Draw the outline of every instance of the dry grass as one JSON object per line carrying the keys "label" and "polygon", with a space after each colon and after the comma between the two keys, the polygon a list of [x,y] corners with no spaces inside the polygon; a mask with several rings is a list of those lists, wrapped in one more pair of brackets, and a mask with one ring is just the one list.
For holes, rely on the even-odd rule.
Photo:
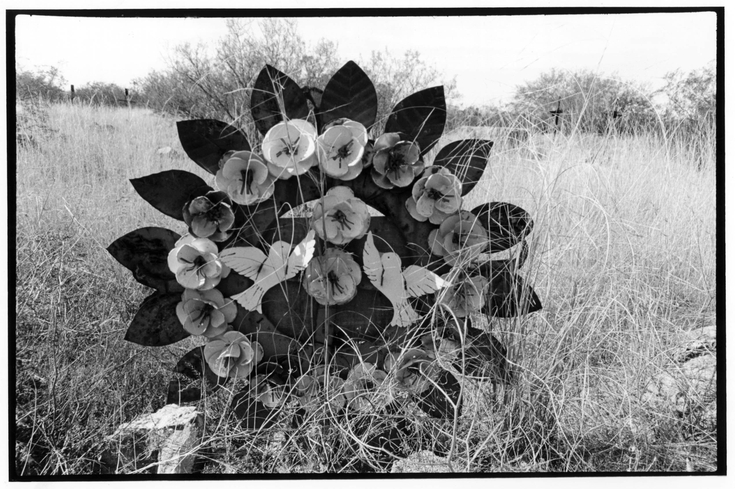
{"label": "dry grass", "polygon": [[[453,471],[576,471],[715,470],[716,444],[714,429],[696,417],[677,417],[670,405],[653,405],[643,400],[644,387],[655,374],[677,370],[675,359],[687,330],[715,324],[715,171],[712,151],[707,151],[705,167],[699,172],[686,150],[651,137],[536,135],[522,147],[497,146],[482,181],[465,200],[467,210],[484,201],[507,201],[525,208],[535,219],[530,258],[522,272],[540,296],[545,309],[526,318],[492,321],[488,326],[508,347],[519,381],[503,391],[500,403],[488,387],[466,383],[467,404],[458,425],[441,428],[454,435]],[[181,231],[181,224],[159,213],[138,196],[126,180],[175,167],[210,178],[191,161],[158,156],[155,149],[169,145],[180,151],[174,121],[140,110],[53,105],[40,110],[47,118],[33,130],[34,143],[19,146],[17,166],[16,313],[16,469],[18,474],[87,474],[104,470],[100,457],[103,441],[120,423],[163,406],[171,369],[181,354],[196,344],[192,338],[167,348],[144,348],[123,341],[124,331],[147,291],[107,254],[105,246],[137,227],[158,225]],[[270,430],[257,436],[244,432],[223,415],[231,393],[226,388],[199,405],[208,414],[202,448],[209,461],[204,472],[305,472],[331,470],[338,455],[335,443],[344,433],[325,431],[315,422],[298,432]],[[431,424],[423,415],[412,420],[419,433]],[[300,434],[303,443],[283,443]],[[452,134],[442,143],[465,136]]]}

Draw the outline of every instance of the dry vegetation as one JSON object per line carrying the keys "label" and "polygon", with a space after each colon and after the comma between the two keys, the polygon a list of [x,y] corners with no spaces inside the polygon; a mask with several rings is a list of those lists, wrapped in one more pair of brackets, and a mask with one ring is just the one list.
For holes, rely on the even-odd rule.
{"label": "dry vegetation", "polygon": [[[486,201],[507,201],[523,207],[535,218],[530,262],[523,268],[545,308],[525,318],[493,321],[488,326],[507,346],[518,375],[516,383],[494,397],[487,387],[466,384],[468,402],[456,428],[451,469],[459,471],[708,471],[716,469],[716,432],[711,420],[693,409],[678,414],[671,404],[644,398],[649,379],[662,372],[678,373],[677,359],[687,331],[715,324],[715,163],[711,144],[705,153],[692,154],[690,147],[651,136],[536,135],[519,147],[497,146],[482,183],[468,196],[465,209]],[[192,338],[166,348],[144,348],[123,341],[124,331],[147,291],[104,250],[114,239],[141,226],[163,226],[181,232],[182,224],[160,214],[136,194],[127,179],[178,167],[212,179],[185,157],[157,154],[158,147],[171,146],[181,154],[174,121],[142,110],[93,108],[60,104],[39,108],[19,118],[30,137],[19,139],[17,168],[16,309],[16,469],[18,474],[88,474],[109,470],[101,456],[104,439],[121,423],[162,407],[175,361],[197,343]],[[198,406],[208,414],[201,451],[207,458],[205,473],[330,471],[332,433],[309,432],[307,445],[278,442],[285,432],[246,434],[222,412],[230,394],[226,388]],[[706,165],[699,171],[693,161],[703,155]],[[418,417],[415,425],[424,430],[429,421]],[[461,139],[461,130],[446,139]]]}

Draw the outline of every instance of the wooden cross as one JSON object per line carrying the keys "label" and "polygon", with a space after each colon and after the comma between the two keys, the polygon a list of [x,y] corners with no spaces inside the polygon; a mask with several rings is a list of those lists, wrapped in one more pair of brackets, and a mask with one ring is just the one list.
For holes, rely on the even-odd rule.
{"label": "wooden cross", "polygon": [[555,127],[558,131],[559,118],[559,115],[564,113],[560,106],[560,101],[559,99],[556,110],[551,110],[550,113],[555,116]]}

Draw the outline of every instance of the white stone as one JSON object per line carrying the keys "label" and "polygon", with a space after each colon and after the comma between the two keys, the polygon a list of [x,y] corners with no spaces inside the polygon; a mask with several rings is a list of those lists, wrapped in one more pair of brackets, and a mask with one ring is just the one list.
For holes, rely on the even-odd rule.
{"label": "white stone", "polygon": [[[111,445],[117,444],[118,450],[110,450],[118,455],[117,469],[127,472],[144,470],[146,466],[157,465],[157,474],[191,473],[196,456],[196,448],[200,442],[204,417],[191,406],[180,406],[173,403],[165,406],[155,413],[141,416],[129,423],[121,425],[108,439]],[[152,455],[157,452],[157,461]]]}
{"label": "white stone", "polygon": [[694,358],[684,363],[676,370],[662,373],[654,377],[647,387],[643,399],[647,403],[658,403],[662,402],[668,404],[675,410],[683,413],[693,406],[713,404],[716,398],[716,358],[710,354],[706,354]]}

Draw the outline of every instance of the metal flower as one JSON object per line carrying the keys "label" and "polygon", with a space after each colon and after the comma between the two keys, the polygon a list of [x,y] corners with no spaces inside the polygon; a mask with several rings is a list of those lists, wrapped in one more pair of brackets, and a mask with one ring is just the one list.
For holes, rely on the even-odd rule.
{"label": "metal flower", "polygon": [[175,274],[178,282],[184,287],[189,289],[208,290],[213,288],[225,277],[229,274],[230,269],[221,262],[217,254],[218,250],[216,244],[207,238],[197,238],[191,235],[186,235],[179,239],[168,255],[168,265],[171,272]]}
{"label": "metal flower", "polygon": [[488,233],[473,214],[467,211],[460,211],[459,214],[449,216],[442,222],[439,228],[431,231],[428,240],[432,254],[442,256],[447,263],[451,265],[476,259],[487,248],[489,240]]}
{"label": "metal flower", "polygon": [[355,197],[351,189],[343,186],[338,186],[330,189],[320,202],[314,207],[312,228],[320,238],[336,245],[344,245],[355,239],[363,237],[369,229],[370,217],[368,206],[361,200]]}
{"label": "metal flower", "polygon": [[359,265],[354,261],[349,253],[333,248],[328,248],[324,254],[311,260],[305,272],[302,284],[304,288],[320,305],[334,305],[343,304],[353,299],[357,292],[357,285],[361,282],[362,275]]}
{"label": "metal flower", "polygon": [[391,352],[387,355],[384,361],[384,367],[386,372],[394,375],[397,382],[398,389],[417,394],[424,392],[430,385],[432,380],[436,380],[439,373],[439,368],[433,361],[432,356],[422,349],[417,348],[413,348],[399,353]]}
{"label": "metal flower", "polygon": [[238,331],[230,331],[210,340],[204,347],[204,356],[207,363],[215,374],[220,377],[241,378],[247,378],[254,367],[263,357],[263,349],[259,343],[250,341],[246,336]]}
{"label": "metal flower", "polygon": [[281,179],[287,179],[295,175],[302,175],[317,163],[316,146],[317,131],[309,122],[299,119],[281,122],[272,127],[265,135],[262,145],[262,153],[268,164],[268,168],[272,175]]}
{"label": "metal flower", "polygon": [[384,189],[391,189],[395,187],[407,187],[423,170],[423,164],[419,159],[420,153],[418,144],[411,141],[404,141],[398,133],[385,133],[378,138],[374,146],[371,175],[375,184]]}
{"label": "metal flower", "polygon": [[461,203],[462,182],[449,169],[439,166],[430,166],[424,170],[422,177],[415,183],[412,189],[412,197],[406,200],[406,206],[412,217],[418,221],[424,222],[428,219],[433,224],[439,224],[452,214],[459,210]]}
{"label": "metal flower", "polygon": [[251,383],[250,396],[251,397],[262,403],[269,408],[275,408],[282,404],[286,397],[286,390],[284,385],[280,385],[270,380],[267,375],[261,374],[257,374]]}
{"label": "metal flower", "polygon": [[362,158],[368,139],[366,129],[361,123],[347,119],[339,119],[331,122],[324,132],[317,140],[317,147],[319,164],[323,171],[330,177],[347,180],[351,180],[357,177],[362,169]]}
{"label": "metal flower", "polygon": [[[450,363],[459,357],[461,350],[461,345],[459,341],[448,338],[435,338],[430,333],[421,337],[422,348],[427,352],[429,356],[439,361],[439,363]],[[436,339],[440,340],[438,344],[436,343]]]}
{"label": "metal flower", "polygon": [[234,202],[244,205],[249,205],[257,203],[269,198],[273,194],[275,177],[269,173],[267,164],[260,156],[249,151],[239,151],[233,153],[223,164],[221,168],[217,173],[215,181],[218,188],[226,193]]}
{"label": "metal flower", "polygon": [[182,301],[176,306],[176,313],[185,330],[193,335],[202,335],[209,338],[218,336],[226,332],[230,323],[234,320],[237,314],[237,307],[232,300],[225,300],[221,292],[217,289],[213,289],[200,291],[192,289],[186,289],[182,295]]}
{"label": "metal flower", "polygon": [[235,219],[231,206],[232,202],[226,193],[221,191],[210,191],[205,195],[197,197],[184,205],[183,212],[184,220],[189,227],[189,233],[198,238],[207,238],[218,242],[226,240],[230,234],[230,229],[234,223]]}
{"label": "metal flower", "polygon": [[387,387],[382,385],[388,375],[384,371],[376,369],[374,365],[366,362],[355,365],[350,371],[344,384],[343,391],[347,404],[350,409],[362,412],[372,412],[386,406],[392,401],[393,397]]}
{"label": "metal flower", "polygon": [[[468,276],[455,280],[454,285],[450,286],[447,290],[438,294],[440,302],[447,305],[452,311],[456,317],[465,317],[481,310],[485,303],[485,290],[488,284],[488,279],[482,276],[477,275],[473,276]],[[448,279],[451,272],[442,277]]]}
{"label": "metal flower", "polygon": [[335,411],[339,410],[345,406],[346,402],[346,398],[343,393],[344,380],[330,373],[325,376],[325,370],[323,366],[319,366],[311,372],[303,375],[298,378],[294,386],[295,393],[301,406],[308,411],[313,411],[322,407],[326,403]]}

